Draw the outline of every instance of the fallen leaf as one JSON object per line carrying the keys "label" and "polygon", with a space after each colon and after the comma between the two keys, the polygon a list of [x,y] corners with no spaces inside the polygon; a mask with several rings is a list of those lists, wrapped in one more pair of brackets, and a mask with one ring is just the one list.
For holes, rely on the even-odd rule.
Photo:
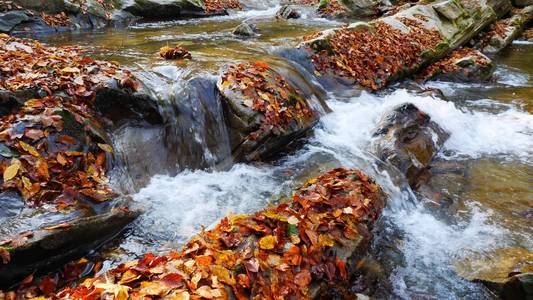
{"label": "fallen leaf", "polygon": [[45,230],[49,230],[64,229],[72,227],[73,225],[69,223],[62,223],[52,226],[44,228]]}
{"label": "fallen leaf", "polygon": [[259,241],[259,245],[261,249],[268,250],[274,249],[275,245],[276,245],[277,241],[276,237],[272,235],[267,235],[269,236],[262,237]]}
{"label": "fallen leaf", "polygon": [[6,182],[14,178],[17,174],[19,170],[21,165],[20,162],[13,162],[10,166],[6,168],[3,174],[3,178],[4,182]]}

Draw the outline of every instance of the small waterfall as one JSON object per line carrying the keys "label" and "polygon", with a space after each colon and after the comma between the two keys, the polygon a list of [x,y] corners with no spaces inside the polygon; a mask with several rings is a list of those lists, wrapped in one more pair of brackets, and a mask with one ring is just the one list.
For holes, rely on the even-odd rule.
{"label": "small waterfall", "polygon": [[127,126],[117,130],[114,142],[122,162],[115,172],[116,183],[122,190],[130,192],[135,191],[149,182],[150,178],[157,174],[175,175],[180,172],[187,169],[214,169],[221,162],[231,157],[231,153],[221,105],[215,93],[215,86],[216,78],[209,74],[192,78],[188,77],[188,70],[170,66],[163,66],[137,74],[152,94],[153,98],[158,99],[159,108],[164,120],[164,124],[160,126]]}

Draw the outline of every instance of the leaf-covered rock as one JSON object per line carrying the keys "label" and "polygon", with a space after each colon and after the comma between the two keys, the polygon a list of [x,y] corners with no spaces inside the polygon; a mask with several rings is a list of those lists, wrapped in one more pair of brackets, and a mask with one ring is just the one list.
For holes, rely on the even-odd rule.
{"label": "leaf-covered rock", "polygon": [[250,215],[234,215],[224,218],[214,229],[202,232],[190,240],[181,250],[160,256],[148,253],[137,260],[124,263],[102,275],[85,281],[77,287],[65,289],[54,295],[59,298],[107,297],[111,296],[125,298],[148,297],[173,297],[179,299],[199,298],[208,299],[276,299],[290,296],[296,299],[311,299],[321,291],[323,281],[342,285],[360,260],[359,254],[371,238],[370,230],[384,205],[385,199],[379,187],[366,175],[360,171],[338,168],[308,181],[294,193],[292,200]]}
{"label": "leaf-covered rock", "polygon": [[425,69],[419,76],[424,80],[437,80],[457,82],[483,82],[489,80],[492,76],[495,66],[489,58],[480,52],[471,48],[461,48],[454,51],[445,58],[434,63]]}
{"label": "leaf-covered rock", "polygon": [[304,94],[264,62],[257,62],[253,64],[240,64],[227,66],[217,83],[224,109],[225,118],[229,128],[230,141],[236,160],[255,160],[279,152],[282,148],[307,131],[318,121],[320,110],[317,106],[321,102],[314,96],[307,100]]}
{"label": "leaf-covered rock", "polygon": [[344,27],[328,30],[310,35],[301,46],[309,51],[316,71],[323,75],[347,79],[358,85],[375,90],[379,89],[396,80],[412,74],[421,68],[443,57],[453,50],[459,47],[492,22],[509,11],[511,7],[509,1],[497,1],[489,3],[481,0],[471,1],[448,1],[425,4],[419,4],[388,17],[384,17],[367,23],[357,22]]}

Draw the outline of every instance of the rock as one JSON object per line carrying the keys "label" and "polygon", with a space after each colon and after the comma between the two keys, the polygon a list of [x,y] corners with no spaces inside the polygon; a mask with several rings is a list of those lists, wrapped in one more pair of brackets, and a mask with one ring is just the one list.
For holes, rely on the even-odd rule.
{"label": "rock", "polygon": [[528,6],[533,5],[533,0],[512,0],[513,5],[517,7],[524,7]]}
{"label": "rock", "polygon": [[358,16],[371,16],[376,15],[379,11],[379,5],[381,4],[381,0],[337,0],[341,3],[349,10],[351,15]]}
{"label": "rock", "polygon": [[528,41],[533,42],[533,28],[530,28],[525,31],[524,30],[523,38]]}
{"label": "rock", "polygon": [[217,83],[217,87],[220,94],[234,158],[238,161],[249,161],[267,157],[282,150],[287,145],[297,138],[303,135],[318,122],[320,110],[317,106],[323,105],[315,95],[306,99],[302,92],[293,85],[285,80],[281,75],[265,63],[259,62],[255,64],[247,64],[231,65],[226,67]]}
{"label": "rock", "polygon": [[475,45],[485,54],[495,54],[500,52],[512,43],[512,41],[519,37],[523,32],[525,27],[533,18],[533,4],[524,8],[510,18],[501,20],[494,25],[493,29],[481,36],[479,42]]}
{"label": "rock", "polygon": [[[73,289],[68,288],[58,293],[58,297],[82,293],[102,297],[111,290],[100,284],[112,272],[116,283],[132,279],[129,269],[144,266],[144,270],[163,270],[158,278],[149,274],[156,272],[141,272],[128,290],[130,294],[142,296],[153,291],[143,288],[150,286],[159,295],[174,296],[205,295],[210,299],[212,294],[221,299],[274,299],[281,291],[298,299],[315,299],[327,289],[348,284],[348,277],[360,266],[372,236],[371,231],[385,204],[386,196],[375,182],[361,171],[341,168],[336,168],[308,181],[293,194],[292,200],[282,200],[278,206],[260,210],[249,215],[233,215],[225,218],[211,229],[203,231],[189,241],[181,250],[158,256],[148,253],[138,260],[123,264],[118,268],[85,280],[83,284]],[[198,271],[207,284],[184,284],[188,278],[199,278]],[[182,287],[178,292],[174,287],[159,282],[163,276]],[[185,276],[167,276],[168,272],[174,272]]]}
{"label": "rock", "polygon": [[7,11],[9,12],[0,13],[0,32],[9,32],[16,26],[22,23],[30,20],[30,18],[25,12],[21,11]]}
{"label": "rock", "polygon": [[284,5],[278,10],[276,14],[276,18],[281,19],[296,19],[301,17],[301,15],[298,11],[295,6],[289,5]]}
{"label": "rock", "polygon": [[41,271],[48,270],[59,266],[71,260],[76,259],[88,253],[114,237],[118,234],[139,215],[139,211],[130,211],[122,209],[114,209],[109,212],[99,215],[77,219],[66,223],[58,224],[57,229],[42,229],[34,231],[29,239],[20,246],[14,247],[9,250],[11,261],[7,264],[0,264],[0,286],[5,288],[37,270]]}
{"label": "rock", "polygon": [[484,254],[480,258],[479,256],[468,258],[455,264],[455,267],[459,275],[471,281],[480,282],[496,293],[502,299],[529,299],[533,294],[533,279],[532,275],[533,267],[531,263],[533,259],[533,252],[522,248],[503,248]]}
{"label": "rock", "polygon": [[533,272],[524,273],[512,276],[504,285],[501,292],[500,297],[504,300],[524,299],[528,300],[533,299]]}
{"label": "rock", "polygon": [[245,21],[238,26],[237,26],[233,32],[234,35],[244,37],[253,37],[257,35],[259,31],[256,25]]}
{"label": "rock", "polygon": [[449,56],[431,65],[423,71],[421,76],[426,80],[436,80],[458,82],[481,82],[489,80],[494,72],[495,66],[490,59],[479,51],[469,48],[461,48],[461,49],[453,51]]}
{"label": "rock", "polygon": [[[499,17],[509,12],[511,8],[510,1],[496,1],[492,2],[463,0],[454,1],[450,1],[419,4],[390,16],[367,22],[355,22],[343,28],[330,29],[307,37],[299,48],[309,52],[309,59],[313,61],[314,68],[321,76],[338,78],[340,82],[345,81],[375,90],[382,88],[388,84],[416,72],[422,67],[440,59],[464,44]],[[373,67],[368,67],[365,57],[372,57]],[[412,50],[412,44],[418,45]]]}
{"label": "rock", "polygon": [[117,80],[110,80],[106,86],[96,90],[95,107],[99,114],[112,121],[115,128],[121,126],[126,122],[147,123],[152,125],[157,124],[162,124],[163,120],[158,108],[158,105],[150,95],[148,90],[143,86],[137,92],[127,88],[120,87]]}
{"label": "rock", "polygon": [[373,151],[380,159],[389,163],[396,167],[405,175],[412,186],[416,185],[419,174],[426,169],[433,158],[438,152],[449,136],[437,123],[433,122],[429,116],[420,110],[413,104],[407,103],[398,106],[384,116],[378,124],[378,128],[374,131],[373,136],[374,140],[372,144]]}
{"label": "rock", "polygon": [[202,16],[218,14],[222,14],[226,13],[222,11],[212,12],[206,11],[204,1],[202,0],[134,0],[122,7],[122,9],[133,14],[134,15],[149,19],[170,18],[176,18],[190,16]]}

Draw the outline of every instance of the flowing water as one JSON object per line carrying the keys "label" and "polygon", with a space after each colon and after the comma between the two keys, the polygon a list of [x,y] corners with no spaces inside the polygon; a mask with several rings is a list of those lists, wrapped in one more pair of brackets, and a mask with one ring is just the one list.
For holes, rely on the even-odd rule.
{"label": "flowing water", "polygon": [[[496,60],[498,66],[494,82],[484,85],[432,82],[426,85],[442,89],[448,101],[416,94],[401,88],[392,88],[380,94],[356,93],[341,97],[327,90],[328,104],[333,111],[322,118],[313,135],[304,142],[302,147],[272,162],[257,164],[221,164],[230,154],[219,105],[212,95],[214,78],[220,67],[229,62],[256,60],[264,60],[285,70],[295,80],[307,81],[319,93],[325,92],[308,74],[274,54],[280,49],[297,45],[304,34],[333,27],[339,23],[319,18],[308,11],[300,20],[278,21],[272,18],[278,8],[277,2],[268,4],[228,16],[137,25],[127,30],[108,30],[99,32],[65,34],[43,37],[46,42],[57,45],[74,43],[86,46],[98,57],[118,61],[134,70],[149,85],[160,100],[168,126],[149,128],[122,128],[115,134],[115,146],[125,162],[122,170],[114,175],[115,184],[133,195],[134,201],[147,211],[109,257],[117,261],[129,259],[147,251],[161,252],[180,245],[202,228],[211,226],[227,214],[249,212],[265,207],[306,179],[333,167],[342,166],[359,168],[372,175],[391,197],[378,228],[372,252],[381,264],[385,278],[375,294],[377,298],[428,299],[480,299],[492,297],[482,286],[465,280],[457,274],[456,265],[465,259],[475,257],[491,257],[493,251],[504,247],[523,248],[532,252],[533,163],[533,44],[518,43]],[[414,103],[452,135],[436,160],[459,166],[455,176],[444,175],[435,179],[439,197],[412,191],[395,169],[379,162],[369,151],[371,132],[382,115],[393,107],[406,102]],[[183,62],[164,61],[157,58],[159,47],[175,44],[185,45],[191,52],[194,60]],[[244,20],[255,20],[262,34],[252,39],[237,39],[230,31]]]}

